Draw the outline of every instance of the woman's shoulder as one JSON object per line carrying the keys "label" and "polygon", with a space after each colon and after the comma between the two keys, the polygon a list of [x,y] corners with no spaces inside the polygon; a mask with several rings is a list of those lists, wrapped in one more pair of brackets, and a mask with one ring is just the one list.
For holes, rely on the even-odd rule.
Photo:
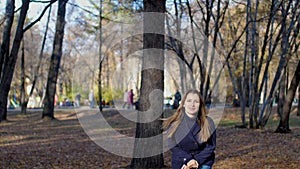
{"label": "woman's shoulder", "polygon": [[215,125],[214,121],[211,117],[207,116],[207,120],[211,129],[214,130],[215,130]]}
{"label": "woman's shoulder", "polygon": [[214,120],[209,116],[207,116],[207,119],[209,123],[214,123]]}

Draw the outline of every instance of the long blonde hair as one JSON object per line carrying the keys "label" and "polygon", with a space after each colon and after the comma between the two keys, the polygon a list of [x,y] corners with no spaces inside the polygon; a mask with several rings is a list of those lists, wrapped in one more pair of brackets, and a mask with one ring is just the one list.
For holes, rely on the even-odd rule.
{"label": "long blonde hair", "polygon": [[163,128],[166,129],[170,127],[170,133],[169,131],[168,137],[172,137],[183,120],[184,114],[184,113],[182,110],[188,94],[196,94],[198,95],[200,99],[199,112],[198,112],[196,120],[199,125],[200,125],[201,129],[199,136],[202,142],[206,142],[209,138],[211,134],[210,130],[210,126],[208,121],[207,118],[207,111],[206,109],[204,100],[198,90],[191,90],[187,91],[182,100],[178,108],[174,114],[170,117],[166,119],[163,123]]}

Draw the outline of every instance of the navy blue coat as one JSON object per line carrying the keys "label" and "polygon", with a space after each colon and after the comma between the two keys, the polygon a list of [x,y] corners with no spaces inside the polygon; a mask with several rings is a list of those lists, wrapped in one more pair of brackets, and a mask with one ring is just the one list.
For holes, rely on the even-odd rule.
{"label": "navy blue coat", "polygon": [[172,169],[181,169],[181,167],[192,159],[195,159],[199,164],[199,166],[205,165],[212,166],[215,159],[215,155],[214,151],[216,147],[216,135],[214,123],[212,119],[208,117],[208,121],[211,127],[211,131],[212,135],[207,142],[202,142],[199,137],[199,133],[201,129],[199,125],[197,124],[195,119],[191,119],[186,114],[182,122],[174,134],[173,137],[168,139],[168,144],[171,149],[172,155]]}

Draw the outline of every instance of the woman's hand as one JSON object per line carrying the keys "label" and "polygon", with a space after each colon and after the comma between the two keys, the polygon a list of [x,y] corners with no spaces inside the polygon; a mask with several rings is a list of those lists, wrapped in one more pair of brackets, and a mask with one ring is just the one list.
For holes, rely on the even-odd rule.
{"label": "woman's hand", "polygon": [[185,165],[185,164],[180,168],[183,169],[188,169],[190,168]]}
{"label": "woman's hand", "polygon": [[190,160],[187,164],[186,166],[185,164],[180,168],[183,169],[197,169],[199,166],[198,162],[195,160],[194,159]]}
{"label": "woman's hand", "polygon": [[188,169],[194,168],[198,168],[199,166],[198,162],[196,160],[192,159],[193,160],[190,160],[187,164]]}

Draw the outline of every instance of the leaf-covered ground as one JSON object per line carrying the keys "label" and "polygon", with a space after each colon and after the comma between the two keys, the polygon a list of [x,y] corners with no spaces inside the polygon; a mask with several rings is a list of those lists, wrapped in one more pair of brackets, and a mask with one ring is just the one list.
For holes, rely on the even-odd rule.
{"label": "leaf-covered ground", "polygon": [[[103,149],[90,139],[83,129],[78,121],[76,112],[72,109],[66,110],[57,110],[55,113],[56,120],[41,119],[41,111],[28,111],[27,115],[22,115],[17,111],[8,112],[8,122],[0,122],[0,168],[6,169],[25,168],[52,168],[76,168],[80,169],[87,168],[91,169],[98,168],[121,168],[129,165],[131,159],[118,156],[108,152]],[[294,110],[291,116],[291,126],[292,132],[288,134],[284,134],[274,133],[278,123],[276,116],[272,116],[266,128],[257,130],[236,128],[233,126],[239,122],[239,109],[230,108],[226,108],[221,121],[217,128],[217,139],[216,160],[213,169],[233,169],[264,168],[268,169],[287,168],[294,169],[300,167],[300,117],[296,116]],[[134,136],[135,128],[135,124],[124,119],[117,111],[105,110],[103,114],[108,122],[117,130],[130,136]],[[170,168],[170,152],[165,152],[164,157],[166,168]],[[88,112],[94,110],[84,110]]]}

